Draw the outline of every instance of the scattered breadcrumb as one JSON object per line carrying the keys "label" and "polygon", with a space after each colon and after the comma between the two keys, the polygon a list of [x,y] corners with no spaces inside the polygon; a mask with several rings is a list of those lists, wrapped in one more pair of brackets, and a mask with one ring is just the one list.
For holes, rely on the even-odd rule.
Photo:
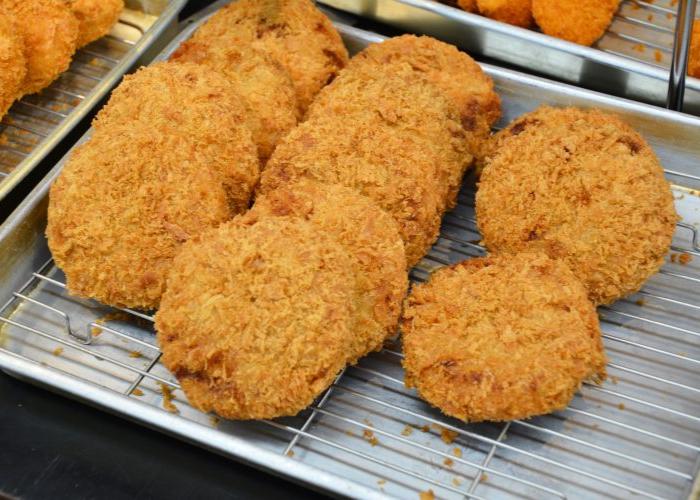
{"label": "scattered breadcrumb", "polygon": [[140,358],[142,357],[142,353],[139,351],[134,350],[129,352],[129,357],[132,358]]}
{"label": "scattered breadcrumb", "polygon": [[220,419],[219,417],[214,415],[210,415],[209,418],[209,420],[212,426],[216,427],[220,423]]}
{"label": "scattered breadcrumb", "polygon": [[364,418],[363,421],[366,425],[370,427],[374,427],[374,426],[370,420],[366,418]]}
{"label": "scattered breadcrumb", "polygon": [[488,479],[488,475],[486,473],[482,473],[481,476],[480,481],[482,482],[486,482]]}
{"label": "scattered breadcrumb", "polygon": [[294,456],[294,452],[293,450],[289,450],[287,453],[287,456],[291,457],[290,458]]}
{"label": "scattered breadcrumb", "polygon": [[355,436],[354,432],[352,430],[348,429],[345,431],[346,435],[351,436]]}
{"label": "scattered breadcrumb", "polygon": [[171,387],[163,383],[159,383],[163,397],[163,408],[167,411],[171,413],[179,413],[178,409],[173,402],[174,397],[172,391]]}
{"label": "scattered breadcrumb", "polygon": [[678,260],[681,265],[685,265],[692,261],[692,257],[693,256],[688,253],[683,253],[679,255]]}
{"label": "scattered breadcrumb", "polygon": [[420,492],[419,495],[419,500],[435,500],[435,496],[433,491],[434,490],[430,489],[429,490]]}
{"label": "scattered breadcrumb", "polygon": [[639,44],[634,45],[633,48],[636,51],[642,53],[645,51],[646,47],[644,44],[639,43]]}
{"label": "scattered breadcrumb", "polygon": [[401,432],[402,435],[405,436],[409,436],[411,435],[413,431],[413,427],[410,425],[406,425],[402,431]]}
{"label": "scattered breadcrumb", "polygon": [[454,461],[453,460],[449,458],[445,458],[443,462],[443,464],[447,467],[451,467],[454,465]]}
{"label": "scattered breadcrumb", "polygon": [[377,484],[381,486],[385,484],[386,484],[387,481],[384,479],[379,479],[378,481],[377,479]]}
{"label": "scattered breadcrumb", "polygon": [[441,438],[446,444],[450,444],[454,442],[458,435],[458,432],[443,428],[440,432],[441,432]]}
{"label": "scattered breadcrumb", "polygon": [[672,13],[668,13],[667,12],[666,17],[668,20],[672,20],[674,16],[673,15]]}
{"label": "scattered breadcrumb", "polygon": [[378,444],[378,440],[375,436],[373,432],[367,429],[366,428],[363,432],[363,438],[369,442],[371,446],[375,446]]}
{"label": "scattered breadcrumb", "polygon": [[136,388],[132,391],[132,395],[139,396],[143,396],[144,394],[142,390],[138,388]]}
{"label": "scattered breadcrumb", "polygon": [[637,299],[635,302],[638,306],[642,306],[646,305],[646,300],[644,299]]}
{"label": "scattered breadcrumb", "polygon": [[625,408],[625,407],[624,403],[620,403],[617,405],[620,410],[624,410]]}
{"label": "scattered breadcrumb", "polygon": [[653,14],[649,14],[647,17],[647,20],[651,22],[652,22],[654,18]]}
{"label": "scattered breadcrumb", "polygon": [[461,485],[461,481],[457,478],[456,477],[452,479],[452,484],[455,486],[459,486]]}
{"label": "scattered breadcrumb", "polygon": [[663,55],[661,51],[657,49],[657,50],[654,51],[654,58],[656,62],[661,62],[663,58]]}
{"label": "scattered breadcrumb", "polygon": [[611,382],[615,385],[617,385],[619,381],[619,378],[616,376],[611,376]]}
{"label": "scattered breadcrumb", "polygon": [[424,425],[420,427],[421,432],[422,432],[426,433],[430,431],[430,427],[428,425]]}
{"label": "scattered breadcrumb", "polygon": [[59,356],[63,353],[64,349],[61,347],[56,347],[52,352],[54,356]]}
{"label": "scattered breadcrumb", "polygon": [[453,455],[459,458],[463,457],[462,456],[462,451],[460,448],[456,447],[452,450]]}

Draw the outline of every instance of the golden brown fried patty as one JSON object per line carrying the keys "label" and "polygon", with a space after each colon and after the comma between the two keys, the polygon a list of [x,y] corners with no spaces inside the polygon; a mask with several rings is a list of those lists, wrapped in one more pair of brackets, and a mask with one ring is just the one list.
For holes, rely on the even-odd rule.
{"label": "golden brown fried patty", "polygon": [[352,259],[359,292],[357,320],[348,358],[352,364],[369,352],[380,349],[385,339],[396,332],[402,302],[408,286],[404,248],[397,223],[370,199],[340,185],[323,184],[306,180],[270,192],[257,198],[254,207],[243,217],[254,220],[278,216],[291,216],[309,220],[323,232],[332,236],[345,248]]}
{"label": "golden brown fried patty", "polygon": [[218,39],[222,46],[239,47],[252,46],[266,53],[281,64],[288,72],[294,83],[300,110],[305,110],[318,91],[333,79],[340,69],[347,63],[348,55],[339,35],[328,18],[316,8],[311,0],[238,0],[221,9],[211,17],[203,29],[209,39]]}
{"label": "golden brown fried patty", "polygon": [[605,377],[605,360],[595,308],[587,299],[585,289],[563,262],[553,260],[539,252],[472,259],[434,273],[427,284],[416,286],[408,298],[402,322],[406,385],[417,388],[420,396],[449,415],[467,421],[498,421],[525,418],[565,408],[584,379]]}
{"label": "golden brown fried patty", "polygon": [[531,26],[533,17],[532,12],[532,0],[475,0],[480,13],[485,16],[505,23],[526,28]]}
{"label": "golden brown fried patty", "polygon": [[79,20],[79,31],[77,43],[77,47],[82,47],[107,34],[113,25],[117,22],[124,7],[124,0],[66,0],[76,18]]}
{"label": "golden brown fried patty", "polygon": [[700,19],[696,19],[694,22],[692,31],[690,51],[688,63],[688,74],[696,78],[700,78]]}
{"label": "golden brown fried patty", "polygon": [[19,95],[21,87],[26,75],[26,64],[23,41],[16,31],[13,23],[7,12],[2,9],[2,3],[0,3],[0,120],[3,117],[14,101]]}
{"label": "golden brown fried patty", "polygon": [[332,381],[345,364],[352,334],[356,293],[352,260],[338,242],[309,222],[298,218],[272,217],[246,222],[238,218],[186,244],[174,261],[164,296],[155,321],[165,366],[176,375],[191,404],[203,411],[214,411],[223,417],[237,419],[271,418],[296,414],[310,404]]}
{"label": "golden brown fried patty", "polygon": [[532,0],[533,17],[543,33],[576,43],[584,45],[591,45],[604,34],[611,22],[619,4],[619,0],[562,0],[554,2],[550,0]]}
{"label": "golden brown fried patty", "polygon": [[204,65],[223,74],[231,83],[243,98],[246,109],[247,120],[262,161],[268,160],[277,143],[297,122],[299,114],[293,82],[285,69],[271,58],[261,51],[249,48],[238,49],[227,45],[225,39],[217,38],[211,39],[207,34],[205,23],[192,38],[181,45],[171,59],[180,62],[188,61]]}
{"label": "golden brown fried patty", "polygon": [[[139,71],[124,81],[98,119],[91,139],[75,151],[51,189],[48,213],[47,238],[56,263],[66,274],[68,289],[72,294],[93,298],[110,305],[149,309],[157,307],[165,285],[165,276],[176,252],[184,241],[206,229],[220,224],[247,207],[247,198],[241,199],[241,178],[257,178],[257,157],[250,133],[242,123],[242,109],[223,78],[196,65],[192,66],[159,64]],[[133,117],[126,115],[119,119],[118,110],[133,110]]]}
{"label": "golden brown fried patty", "polygon": [[444,200],[438,183],[434,156],[421,138],[401,129],[397,114],[389,122],[373,111],[340,119],[335,116],[318,116],[299,125],[284,138],[271,157],[261,178],[260,192],[265,193],[303,178],[313,179],[321,182],[340,184],[353,189],[370,198],[390,214],[399,225],[401,234],[406,246],[407,263],[411,267],[425,254],[437,237]]}
{"label": "golden brown fried patty", "polygon": [[595,110],[543,107],[519,118],[495,136],[476,196],[477,221],[485,244],[491,252],[515,252],[528,248],[542,249],[552,257],[565,260],[588,289],[591,300],[598,304],[606,304],[638,290],[647,278],[658,270],[669,247],[677,219],[671,190],[653,150],[640,135],[617,117]]}
{"label": "golden brown fried patty", "polygon": [[61,73],[67,69],[77,46],[78,32],[78,21],[69,8],[63,1],[50,0],[0,0],[0,8],[5,8],[14,20],[16,30],[22,38],[27,66],[27,73],[22,88],[22,94],[29,94],[39,91],[54,81]]}

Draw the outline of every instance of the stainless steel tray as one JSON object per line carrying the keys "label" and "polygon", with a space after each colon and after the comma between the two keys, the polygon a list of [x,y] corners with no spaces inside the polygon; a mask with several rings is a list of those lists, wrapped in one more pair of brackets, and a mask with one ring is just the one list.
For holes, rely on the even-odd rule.
{"label": "stainless steel tray", "polygon": [[[241,461],[339,495],[360,498],[400,497],[417,499],[419,491],[433,490],[437,498],[628,498],[687,498],[697,477],[700,446],[700,248],[696,224],[700,223],[698,192],[681,184],[697,186],[700,119],[485,65],[503,99],[504,123],[543,102],[558,105],[596,106],[619,113],[653,143],[674,183],[678,210],[683,216],[672,249],[695,257],[687,266],[669,261],[639,294],[600,310],[610,362],[611,380],[601,387],[585,384],[567,410],[535,419],[501,424],[465,424],[445,417],[403,387],[400,347],[396,342],[345,371],[323,397],[298,417],[256,422],[221,421],[190,408],[173,377],[161,366],[149,316],[139,312],[116,312],[97,303],[68,296],[61,272],[54,266],[44,238],[47,191],[64,163],[60,162],[0,228],[0,321],[4,323],[0,367],[20,378]],[[427,258],[411,272],[414,280],[422,280],[435,267],[481,254],[472,213],[473,180],[466,180],[457,210],[445,217],[441,237]],[[337,24],[352,52],[382,37]],[[195,22],[163,53],[164,58],[197,27]]]}
{"label": "stainless steel tray", "polygon": [[[587,88],[623,97],[663,106],[666,102],[678,0],[624,0],[606,34],[592,48],[561,40],[535,31],[512,26],[430,0],[318,0],[323,4],[395,26],[406,31],[431,35],[459,46],[478,58],[484,56],[520,67],[526,71],[539,73]],[[688,76],[686,83],[684,112],[700,115],[700,80]]]}
{"label": "stainless steel tray", "polygon": [[187,0],[126,0],[126,7],[119,20],[108,35],[84,47],[75,54],[71,66],[51,86],[37,94],[26,96],[14,104],[0,124],[0,201],[53,150],[115,85],[124,74],[170,29],[173,36],[176,32],[177,15]]}

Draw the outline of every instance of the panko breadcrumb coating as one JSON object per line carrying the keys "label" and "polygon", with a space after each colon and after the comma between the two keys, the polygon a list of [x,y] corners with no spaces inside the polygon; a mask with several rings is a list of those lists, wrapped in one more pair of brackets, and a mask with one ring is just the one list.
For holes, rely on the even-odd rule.
{"label": "panko breadcrumb coating", "polygon": [[77,47],[82,47],[103,36],[108,34],[113,25],[117,22],[124,7],[124,0],[66,0],[76,18],[79,20],[79,31],[77,43]]}
{"label": "panko breadcrumb coating", "polygon": [[[240,186],[245,179],[257,179],[257,157],[250,133],[241,119],[243,111],[224,78],[199,66],[161,63],[142,70],[127,78],[98,117],[90,141],[76,149],[50,191],[47,234],[49,246],[57,265],[65,272],[69,292],[78,296],[94,298],[108,305],[146,309],[157,308],[165,285],[165,277],[172,264],[172,259],[182,243],[204,230],[219,225],[247,207],[250,188]],[[120,116],[119,111],[129,111],[133,113]]]}
{"label": "panko breadcrumb coating", "polygon": [[271,58],[261,51],[249,48],[238,49],[234,47],[230,47],[219,38],[212,39],[208,37],[205,23],[192,38],[183,43],[173,55],[171,59],[179,62],[188,61],[204,65],[223,74],[231,83],[243,98],[246,109],[246,117],[262,162],[268,159],[277,143],[287,132],[296,125],[299,116],[294,85],[286,70]]}
{"label": "panko breadcrumb coating", "polygon": [[3,117],[14,101],[19,95],[22,84],[25,78],[27,69],[24,54],[24,46],[21,38],[16,31],[13,23],[7,12],[2,9],[2,3],[0,3],[0,120]]}
{"label": "panko breadcrumb coating", "polygon": [[330,385],[346,361],[354,323],[356,292],[352,260],[338,242],[310,222],[298,218],[274,217],[244,222],[245,217],[235,219],[185,245],[174,261],[160,308],[154,319],[164,364],[178,379],[190,403],[202,411],[213,411],[225,418],[238,419],[271,418],[296,414],[307,406]]}
{"label": "panko breadcrumb coating", "polygon": [[[233,211],[238,214],[248,208],[253,190],[259,179],[259,163],[255,146],[251,141],[245,104],[241,96],[223,75],[210,71],[208,67],[190,63],[161,62],[141,69],[134,74],[126,76],[121,84],[114,90],[108,103],[99,113],[92,127],[108,130],[115,124],[138,122],[144,127],[156,127],[164,135],[185,136],[193,138],[183,142],[179,148],[183,158],[202,162],[221,171],[224,175]],[[196,148],[191,151],[185,149],[185,145]]]}
{"label": "panko breadcrumb coating", "polygon": [[412,266],[423,257],[437,237],[444,200],[438,184],[434,154],[426,147],[423,139],[401,129],[399,115],[395,113],[385,118],[369,109],[366,113],[340,119],[332,115],[320,115],[306,121],[295,128],[280,142],[268,163],[261,178],[260,192],[265,193],[303,178],[309,178],[322,182],[339,184],[352,188],[371,199],[390,214],[398,224],[406,247],[407,265]]}
{"label": "panko breadcrumb coating", "polygon": [[541,253],[524,253],[516,255],[501,255],[468,260],[434,273],[427,284],[415,286],[407,300],[402,325],[407,387],[416,387],[421,397],[448,415],[470,422],[520,419],[564,409],[585,379],[605,379],[605,359],[596,312],[586,295],[586,290],[562,261],[556,261]]}
{"label": "panko breadcrumb coating", "polygon": [[64,71],[68,68],[77,46],[79,22],[64,1],[50,0],[0,0],[0,8],[5,8],[14,20],[16,30],[22,38],[27,66],[27,72],[21,93],[26,94],[35,93],[49,85]]}
{"label": "panko breadcrumb coating", "polygon": [[460,117],[452,104],[437,87],[418,75],[408,63],[394,62],[390,71],[383,67],[379,72],[373,63],[352,65],[345,69],[334,82],[322,90],[309,109],[308,118],[334,116],[339,126],[339,133],[359,115],[371,115],[378,126],[394,134],[409,135],[426,159],[433,158],[424,165],[432,164],[432,168],[415,173],[419,177],[433,177],[442,201],[440,210],[454,207],[464,172],[474,160],[470,150],[474,142],[482,141],[483,137],[480,130],[475,133],[465,130],[460,123]]}
{"label": "panko breadcrumb coating", "polygon": [[554,2],[550,0],[532,0],[532,8],[535,21],[543,33],[559,38],[583,45],[591,45],[602,36],[612,21],[619,4],[619,0],[562,0]]}
{"label": "panko breadcrumb coating", "polygon": [[517,119],[494,137],[491,156],[487,159],[476,196],[476,216],[485,246],[492,252],[516,252],[527,248],[544,250],[551,257],[564,260],[587,287],[590,299],[597,304],[607,304],[638,290],[649,276],[658,271],[669,248],[677,219],[671,190],[653,150],[639,134],[617,117],[595,110],[543,107]]}
{"label": "panko breadcrumb coating", "polygon": [[691,41],[690,52],[688,62],[688,74],[693,77],[700,78],[700,19],[696,19],[694,22],[691,37]]}
{"label": "panko breadcrumb coating", "polygon": [[359,292],[357,318],[348,359],[351,364],[368,353],[380,349],[385,339],[396,333],[402,302],[406,294],[408,285],[405,252],[398,225],[392,218],[370,199],[346,187],[309,181],[302,181],[270,192],[257,198],[254,207],[243,217],[257,219],[279,216],[292,216],[308,220],[341,243],[352,259]]}
{"label": "panko breadcrumb coating", "polygon": [[532,11],[532,0],[476,0],[476,2],[479,12],[486,17],[509,24],[526,28],[531,26],[533,18]]}
{"label": "panko breadcrumb coating", "polygon": [[340,69],[344,67],[348,59],[348,53],[339,35],[328,18],[316,8],[311,0],[239,0],[222,8],[211,17],[206,26],[207,38],[218,39],[220,44],[238,48],[251,46],[265,52],[282,65],[288,72],[294,83],[300,110],[305,110],[319,90],[333,79]]}
{"label": "panko breadcrumb coating", "polygon": [[457,0],[456,5],[461,9],[465,11],[474,13],[478,11],[477,3],[476,0]]}

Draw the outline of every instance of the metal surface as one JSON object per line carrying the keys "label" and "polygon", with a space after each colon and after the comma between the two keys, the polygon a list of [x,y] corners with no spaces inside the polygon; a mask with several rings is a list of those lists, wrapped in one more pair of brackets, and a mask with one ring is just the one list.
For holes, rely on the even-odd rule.
{"label": "metal surface", "polygon": [[[318,0],[323,4],[364,17],[389,24],[410,32],[427,34],[452,43],[464,49],[478,59],[483,56],[517,66],[529,72],[539,73],[594,90],[661,106],[666,105],[668,91],[669,69],[673,53],[674,31],[679,0],[624,0],[606,34],[592,47],[582,46],[542,34],[536,31],[512,26],[430,0]],[[700,115],[700,80],[688,77],[686,81],[684,112]]]}
{"label": "metal surface", "polygon": [[186,0],[132,0],[126,2],[126,7],[117,23],[108,35],[77,51],[68,70],[46,89],[39,93],[26,96],[14,104],[0,124],[0,200],[4,197],[56,147],[77,124],[88,115],[93,108],[148,49],[159,40],[166,30],[175,28],[178,13],[184,5]]}
{"label": "metal surface", "polygon": [[685,85],[693,24],[696,8],[696,0],[682,0],[679,4],[675,30],[674,43],[670,70],[667,103],[667,108],[675,110],[682,110],[685,90]]}
{"label": "metal surface", "polygon": [[[139,312],[118,312],[92,301],[73,298],[66,293],[62,273],[53,264],[43,235],[48,187],[61,168],[59,163],[0,229],[0,295],[3,347],[0,351],[0,367],[16,376],[247,463],[341,495],[363,498],[393,497],[416,498],[419,491],[433,490],[437,498],[685,498],[690,494],[700,455],[700,252],[697,229],[700,213],[698,166],[700,119],[571,87],[485,65],[503,100],[504,114],[501,125],[544,102],[556,105],[594,106],[619,113],[652,143],[673,182],[678,211],[683,217],[673,242],[673,255],[682,252],[695,259],[685,264],[669,261],[639,294],[600,309],[611,378],[601,387],[585,384],[567,410],[525,421],[502,424],[465,424],[445,417],[403,386],[400,345],[395,342],[344,371],[329,391],[298,417],[252,422],[222,421],[190,408],[172,375],[160,364],[150,316]],[[436,267],[483,253],[473,219],[473,180],[466,180],[458,208],[445,217],[439,242],[410,276],[421,281]],[[338,24],[348,46],[353,52],[382,37]],[[164,54],[164,58],[196,27],[192,24]]]}

